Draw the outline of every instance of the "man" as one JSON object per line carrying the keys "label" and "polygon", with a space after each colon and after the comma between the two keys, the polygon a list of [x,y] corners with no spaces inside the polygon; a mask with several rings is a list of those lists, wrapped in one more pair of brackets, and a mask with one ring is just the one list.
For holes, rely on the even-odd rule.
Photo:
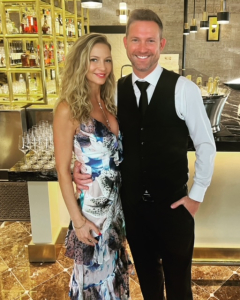
{"label": "man", "polygon": [[[205,111],[199,89],[194,83],[179,75],[161,68],[158,64],[160,53],[166,44],[166,40],[162,36],[163,25],[160,19],[152,10],[136,9],[131,14],[128,21],[124,41],[124,45],[133,67],[133,74],[127,76],[118,80],[118,115],[120,127],[123,137],[124,160],[121,165],[122,180],[121,197],[126,223],[127,238],[131,249],[143,296],[145,300],[159,300],[164,299],[163,290],[165,280],[167,300],[192,300],[191,281],[191,264],[194,241],[194,217],[204,197],[205,192],[210,183],[212,174],[215,154],[215,146],[210,123]],[[188,168],[187,155],[188,135],[192,138],[196,151],[196,157],[194,183],[189,194],[187,194]],[[88,189],[83,185],[91,181],[88,175],[78,174],[79,170],[78,165],[73,173],[78,188]],[[143,87],[140,82],[146,82]]]}

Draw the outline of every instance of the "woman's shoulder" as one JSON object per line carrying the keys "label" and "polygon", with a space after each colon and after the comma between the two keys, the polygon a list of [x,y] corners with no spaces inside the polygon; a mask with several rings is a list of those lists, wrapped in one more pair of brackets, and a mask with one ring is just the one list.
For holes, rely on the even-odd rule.
{"label": "woman's shoulder", "polygon": [[58,103],[55,109],[54,115],[54,119],[58,119],[61,120],[61,123],[71,123],[74,128],[78,127],[79,126],[79,122],[78,122],[72,118],[72,113],[70,107],[70,105],[66,102],[68,101],[60,101],[62,102]]}

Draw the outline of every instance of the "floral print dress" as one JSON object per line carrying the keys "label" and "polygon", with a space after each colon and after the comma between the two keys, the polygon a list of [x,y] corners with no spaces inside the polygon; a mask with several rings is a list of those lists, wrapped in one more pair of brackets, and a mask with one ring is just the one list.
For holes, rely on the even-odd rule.
{"label": "floral print dress", "polygon": [[76,133],[74,140],[74,150],[76,157],[82,164],[82,172],[87,173],[92,175],[93,182],[89,186],[89,190],[83,192],[77,202],[81,207],[83,215],[89,220],[97,225],[102,234],[99,238],[93,231],[92,234],[98,242],[95,247],[87,245],[79,241],[75,233],[74,226],[71,221],[66,238],[66,256],[70,258],[74,259],[74,267],[70,282],[70,290],[69,295],[71,299],[82,300],[122,300],[129,299],[129,282],[128,269],[130,263],[124,246],[125,242],[125,226],[123,213],[119,195],[119,191],[121,180],[119,169],[119,164],[122,160],[122,146],[120,132],[117,138],[102,122],[92,119],[87,123],[81,125]]}

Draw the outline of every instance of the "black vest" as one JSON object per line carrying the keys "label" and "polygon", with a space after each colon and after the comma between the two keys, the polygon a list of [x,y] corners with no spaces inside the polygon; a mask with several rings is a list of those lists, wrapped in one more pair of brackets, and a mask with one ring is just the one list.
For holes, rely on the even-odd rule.
{"label": "black vest", "polygon": [[156,202],[173,193],[183,186],[188,181],[188,165],[187,158],[188,130],[185,122],[177,116],[175,106],[175,88],[179,75],[164,69],[158,82],[142,123],[132,84],[132,78],[131,74],[123,78],[118,81],[118,117],[120,126],[120,130],[123,136],[123,149],[124,159],[121,165],[122,182],[121,193],[121,197],[124,209],[127,206],[134,207],[146,189],[153,196]]}

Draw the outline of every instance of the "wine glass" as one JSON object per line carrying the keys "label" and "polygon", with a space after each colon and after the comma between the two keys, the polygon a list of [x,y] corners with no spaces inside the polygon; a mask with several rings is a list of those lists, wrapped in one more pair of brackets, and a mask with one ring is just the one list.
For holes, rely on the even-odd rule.
{"label": "wine glass", "polygon": [[20,135],[19,136],[18,145],[18,149],[24,153],[24,163],[20,168],[24,170],[27,170],[29,168],[26,162],[26,154],[29,148],[28,145],[26,136]]}

